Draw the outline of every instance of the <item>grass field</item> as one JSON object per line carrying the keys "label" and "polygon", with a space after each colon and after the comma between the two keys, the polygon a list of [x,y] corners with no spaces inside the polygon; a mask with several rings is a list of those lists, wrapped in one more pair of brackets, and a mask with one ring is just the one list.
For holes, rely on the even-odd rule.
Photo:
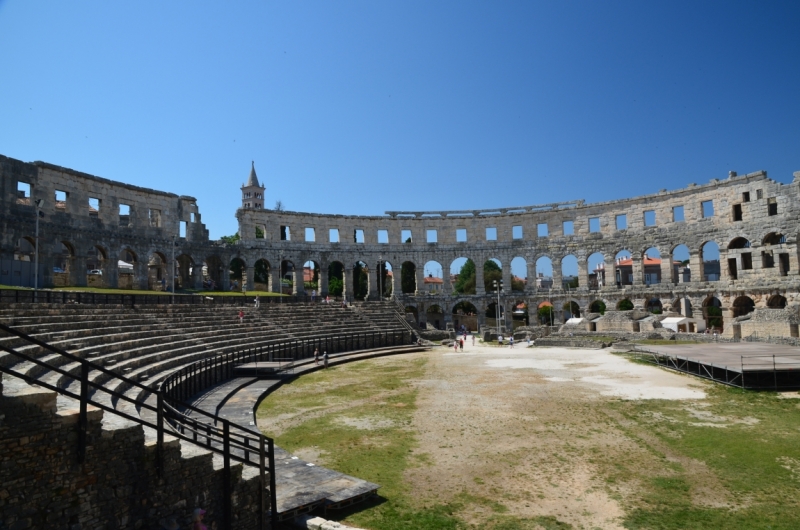
{"label": "grass field", "polygon": [[[430,366],[438,352],[425,355],[358,362],[307,375],[265,399],[258,412],[259,426],[281,446],[307,460],[380,484],[380,499],[340,514],[339,519],[354,526],[371,529],[445,529],[482,528],[499,530],[584,528],[679,529],[689,528],[776,529],[800,528],[800,399],[788,399],[773,393],[755,393],[703,383],[707,398],[694,401],[594,399],[578,403],[565,399],[563,411],[555,408],[549,421],[540,410],[541,426],[501,439],[506,455],[492,460],[495,470],[482,461],[480,473],[454,491],[422,492],[409,477],[442,459],[437,447],[426,447],[416,421],[426,410],[420,409],[418,381],[435,376]],[[558,477],[567,477],[577,465],[591,469],[591,483],[621,509],[613,524],[591,525],[569,524],[569,513],[548,509],[544,499],[556,491],[566,498],[570,496]],[[546,440],[536,446],[537,471],[552,478],[544,480],[519,474],[531,483],[529,496],[512,493],[504,478],[520,454],[531,454],[531,440]],[[523,504],[535,511],[539,502],[538,515],[522,515],[517,508]]]}

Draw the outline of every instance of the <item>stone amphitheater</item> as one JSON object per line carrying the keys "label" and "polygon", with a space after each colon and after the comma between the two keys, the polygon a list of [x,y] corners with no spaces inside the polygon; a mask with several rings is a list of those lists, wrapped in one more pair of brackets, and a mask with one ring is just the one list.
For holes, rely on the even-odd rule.
{"label": "stone amphitheater", "polygon": [[[294,303],[248,304],[243,324],[238,320],[239,307],[197,297],[199,304],[92,303],[71,304],[5,300],[0,306],[2,369],[0,528],[136,528],[156,524],[201,505],[220,515],[221,528],[264,528],[277,522],[276,514],[299,515],[323,506],[335,508],[374,493],[378,485],[311,467],[274,448],[270,439],[249,437],[252,417],[225,417],[226,404],[241,395],[256,400],[281,380],[234,374],[234,361],[288,362],[292,378],[318,367],[309,359],[315,347],[331,348],[333,362],[414,351],[419,326],[449,328],[468,322],[481,329],[489,323],[508,330],[515,325],[512,311],[498,312],[501,322],[490,319],[494,308],[555,308],[549,329],[628,334],[658,330],[663,317],[683,316],[699,325],[684,332],[713,327],[731,338],[759,331],[785,337],[798,336],[797,302],[800,289],[798,171],[790,185],[773,181],[762,171],[634,198],[598,203],[575,202],[472,211],[388,212],[382,216],[325,215],[264,209],[264,189],[253,167],[242,189],[242,206],[236,213],[240,238],[235,244],[210,240],[195,199],[117,182],[41,162],[27,163],[0,156],[3,191],[0,284],[25,287],[88,286],[161,290],[200,288],[211,283],[228,291],[237,262],[246,288],[279,292],[289,283]],[[476,262],[474,292],[456,292],[451,263]],[[323,303],[333,270],[340,271],[348,307]],[[491,260],[499,265],[506,290],[496,293],[480,265]],[[304,289],[303,272],[310,262],[318,275],[319,292],[314,304]],[[436,288],[426,287],[425,267],[435,261],[444,273]],[[270,463],[251,466],[260,451],[249,442],[269,445]],[[353,271],[366,270],[366,290],[358,290]],[[525,278],[514,279],[511,262],[524,263]],[[275,492],[275,476],[286,479],[286,490]],[[313,493],[302,490],[303,480],[320,485]],[[265,485],[265,465],[272,483]]]}

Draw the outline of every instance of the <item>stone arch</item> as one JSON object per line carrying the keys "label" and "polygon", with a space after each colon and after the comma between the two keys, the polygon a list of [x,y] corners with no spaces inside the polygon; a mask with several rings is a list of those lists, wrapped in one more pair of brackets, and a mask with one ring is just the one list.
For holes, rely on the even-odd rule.
{"label": "stone arch", "polygon": [[305,292],[310,293],[313,291],[320,292],[320,274],[321,268],[318,262],[312,259],[313,260],[306,260],[303,265],[303,273],[302,271]]}
{"label": "stone arch", "polygon": [[651,313],[656,314],[661,314],[663,311],[663,305],[661,301],[657,296],[652,298],[648,299],[646,306],[646,310]]}
{"label": "stone arch", "polygon": [[452,310],[452,315],[454,326],[457,331],[461,329],[461,326],[470,331],[478,331],[478,310],[471,302],[464,300],[454,303]]}
{"label": "stone arch", "polygon": [[577,257],[572,254],[568,254],[561,259],[561,267],[562,285],[564,289],[575,289],[579,287],[578,261]]}
{"label": "stone arch", "polygon": [[615,282],[618,287],[626,285],[632,285],[634,280],[633,275],[633,268],[632,253],[627,249],[622,249],[615,254]]}
{"label": "stone arch", "polygon": [[239,256],[232,258],[229,264],[229,269],[230,291],[240,291],[247,280],[246,275],[247,265],[244,259]]}
{"label": "stone arch", "polygon": [[511,318],[512,324],[512,328],[529,325],[530,319],[529,321],[528,303],[524,300],[518,299],[513,302]]}
{"label": "stone arch", "polygon": [[736,237],[730,241],[727,247],[729,249],[741,249],[750,248],[751,244],[749,240],[744,237],[738,236],[740,237]]}
{"label": "stone arch", "polygon": [[705,320],[707,329],[716,329],[721,330],[723,329],[724,321],[722,305],[719,299],[712,295],[710,295],[702,302],[702,311],[704,320]]}
{"label": "stone arch", "polygon": [[537,307],[537,320],[540,324],[545,325],[555,325],[555,309],[553,304],[550,300],[546,300],[539,303]]}
{"label": "stone arch", "polygon": [[443,292],[444,284],[444,277],[442,265],[438,261],[430,260],[423,265],[423,292],[431,294],[440,294]]}
{"label": "stone arch", "polygon": [[772,308],[782,309],[786,307],[787,303],[787,299],[783,296],[779,294],[775,294],[768,299],[767,303],[767,307]]}
{"label": "stone arch", "polygon": [[87,270],[87,286],[96,287],[104,287],[108,286],[108,276],[110,272],[109,268],[108,253],[102,246],[96,244],[90,246],[87,252],[86,268]]}
{"label": "stone arch", "polygon": [[662,259],[661,252],[655,247],[650,247],[643,252],[641,257],[642,261],[642,280],[645,285],[649,285],[660,284],[662,281]]}
{"label": "stone arch", "polygon": [[674,284],[691,282],[690,250],[686,244],[678,244],[673,246],[670,252],[671,266],[672,276],[671,280]]}
{"label": "stone arch", "polygon": [[212,290],[222,290],[224,286],[223,283],[223,263],[221,258],[217,255],[213,255],[206,257],[203,267],[203,284],[205,288]]}
{"label": "stone arch", "polygon": [[411,261],[406,261],[401,264],[401,293],[414,295],[419,287],[416,284],[416,264]]}
{"label": "stone arch", "polygon": [[536,260],[535,265],[536,278],[535,280],[537,289],[549,289],[553,288],[553,272],[554,272],[552,260],[549,256],[543,255]]}
{"label": "stone arch", "polygon": [[635,307],[631,300],[627,298],[624,298],[618,302],[615,308],[619,311],[626,311],[631,310]]}
{"label": "stone arch", "polygon": [[354,300],[366,300],[369,293],[369,279],[368,275],[369,271],[367,264],[360,260],[354,263],[352,274],[353,287],[353,291],[352,293]]}
{"label": "stone arch", "polygon": [[[496,258],[491,258],[486,260],[483,264],[484,288],[487,293],[497,291],[494,282],[496,281],[499,286],[502,281],[502,262]],[[505,291],[510,288],[510,286],[502,286]]]}
{"label": "stone arch", "polygon": [[35,238],[30,236],[24,236],[19,238],[15,247],[13,259],[17,261],[35,262],[35,250],[36,252]]}
{"label": "stone arch", "polygon": [[328,268],[328,294],[335,297],[343,295],[345,286],[344,264],[341,262],[336,260],[329,263]]}
{"label": "stone arch", "polygon": [[454,293],[462,295],[472,295],[476,294],[476,275],[475,264],[473,260],[462,256],[453,260],[450,265],[450,273],[452,280],[452,289]]}
{"label": "stone arch", "polygon": [[601,252],[593,252],[587,259],[588,281],[588,288],[592,290],[596,290],[601,288],[606,285],[605,270],[605,255]]}
{"label": "stone arch", "polygon": [[702,268],[702,276],[701,280],[706,281],[718,281],[720,278],[720,261],[721,259],[719,245],[713,241],[706,241],[700,248],[700,256]]}
{"label": "stone arch", "polygon": [[426,323],[433,326],[437,330],[445,329],[446,322],[445,321],[445,314],[443,309],[437,304],[430,304],[426,309]]}
{"label": "stone arch", "polygon": [[271,274],[271,263],[265,258],[260,258],[254,262],[254,290],[270,292],[273,290]]}
{"label": "stone arch", "polygon": [[168,262],[164,253],[160,251],[153,251],[148,258],[148,290],[167,291],[170,285],[168,278]]}
{"label": "stone arch", "polygon": [[527,260],[521,256],[517,256],[512,259],[510,263],[512,276],[512,284],[509,289],[513,292],[524,292],[527,284]]}
{"label": "stone arch", "polygon": [[62,239],[59,246],[59,253],[55,255],[57,267],[63,270],[63,285],[72,285],[78,283],[76,275],[85,275],[88,271],[78,271],[74,270],[74,259],[76,255],[76,251],[74,245],[70,242]]}
{"label": "stone arch", "polygon": [[302,279],[302,272],[298,271],[293,261],[289,259],[283,259],[280,264],[280,293],[290,295],[297,291],[297,281]]}
{"label": "stone arch", "polygon": [[120,289],[132,289],[135,285],[135,270],[139,261],[138,256],[135,252],[128,247],[123,247],[119,253],[116,265],[117,269],[117,284]]}
{"label": "stone arch", "polygon": [[393,296],[393,275],[394,273],[393,268],[390,262],[385,260],[380,260],[378,267],[378,284],[376,287],[381,298],[387,298]]}
{"label": "stone arch", "polygon": [[581,313],[580,306],[575,300],[569,300],[564,303],[562,308],[564,312],[563,319],[565,321],[570,318],[575,317],[580,317]]}
{"label": "stone arch", "polygon": [[177,269],[176,276],[176,289],[185,289],[193,287],[193,282],[192,278],[195,266],[193,258],[187,254],[182,254],[176,257],[176,265]]}
{"label": "stone arch", "polygon": [[753,300],[748,296],[744,295],[736,298],[733,303],[733,317],[735,318],[741,316],[746,315],[752,312],[755,308],[755,304]]}
{"label": "stone arch", "polygon": [[773,231],[765,235],[762,241],[762,245],[768,246],[771,245],[777,245],[786,243],[786,236],[779,232]]}
{"label": "stone arch", "polygon": [[592,302],[589,306],[589,313],[597,313],[604,314],[606,310],[606,305],[604,301],[597,299]]}

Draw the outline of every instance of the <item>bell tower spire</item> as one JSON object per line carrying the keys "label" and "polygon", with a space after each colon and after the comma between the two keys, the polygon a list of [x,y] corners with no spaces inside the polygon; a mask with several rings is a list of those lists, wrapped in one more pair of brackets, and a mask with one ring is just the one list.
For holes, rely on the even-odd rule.
{"label": "bell tower spire", "polygon": [[255,169],[254,162],[252,160],[251,170],[246,184],[242,185],[242,208],[247,209],[264,209],[264,195],[265,187],[261,186],[258,180]]}

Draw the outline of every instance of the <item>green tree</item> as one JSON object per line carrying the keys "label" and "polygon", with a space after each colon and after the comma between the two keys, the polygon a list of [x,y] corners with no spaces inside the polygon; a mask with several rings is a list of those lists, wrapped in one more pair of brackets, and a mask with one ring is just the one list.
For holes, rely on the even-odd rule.
{"label": "green tree", "polygon": [[543,306],[538,309],[537,314],[540,324],[546,324],[548,325],[555,322],[554,315],[554,311],[552,306]]}
{"label": "green tree", "polygon": [[403,293],[412,294],[416,291],[416,268],[411,262],[404,262],[401,267],[401,288]]}
{"label": "green tree", "polygon": [[243,278],[244,268],[244,263],[240,258],[235,258],[231,261],[230,268],[230,279],[240,280]]}
{"label": "green tree", "polygon": [[475,294],[476,269],[474,262],[468,258],[459,271],[458,276],[454,285],[454,292],[458,294]]}
{"label": "green tree", "polygon": [[708,317],[708,326],[715,328],[721,328],[723,323],[722,316],[722,311],[720,307],[712,306],[707,306],[706,309],[706,313]]}
{"label": "green tree", "polygon": [[634,307],[633,303],[628,299],[627,298],[620,301],[617,306],[617,309],[621,311],[625,311],[632,310]]}
{"label": "green tree", "polygon": [[353,270],[353,295],[355,299],[362,300],[366,298],[368,290],[368,277],[366,268],[359,262],[356,265]]}
{"label": "green tree", "polygon": [[254,268],[254,281],[257,283],[261,283],[268,284],[269,280],[269,273],[266,261],[262,259],[256,262]]}
{"label": "green tree", "polygon": [[341,278],[331,277],[333,278],[329,278],[329,283],[328,290],[330,295],[335,296],[342,296],[344,286]]}
{"label": "green tree", "polygon": [[232,245],[237,243],[240,239],[239,233],[238,232],[231,236],[223,236],[219,239],[225,243],[230,244]]}
{"label": "green tree", "polygon": [[[496,281],[500,283],[502,279],[502,270],[498,264],[492,260],[488,260],[483,264],[484,278],[484,284],[486,292],[494,292],[495,288],[493,282]],[[508,288],[508,286],[504,286],[504,290]]]}
{"label": "green tree", "polygon": [[264,237],[264,232],[260,227],[256,226],[255,228],[255,232],[256,238],[260,238],[263,239]]}
{"label": "green tree", "polygon": [[512,290],[515,291],[524,291],[525,287],[525,282],[522,280],[515,277],[512,277]]}

